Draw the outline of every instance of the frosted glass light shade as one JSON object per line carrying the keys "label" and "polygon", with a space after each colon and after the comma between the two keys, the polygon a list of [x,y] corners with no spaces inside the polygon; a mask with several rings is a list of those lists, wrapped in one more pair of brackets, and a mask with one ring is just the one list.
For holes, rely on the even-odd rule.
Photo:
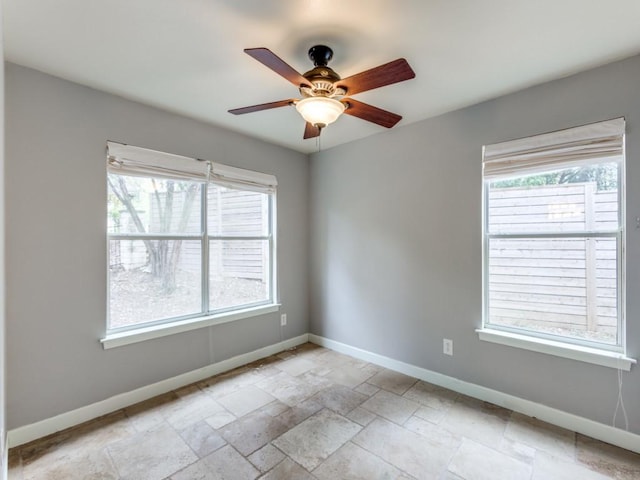
{"label": "frosted glass light shade", "polygon": [[343,113],[346,107],[343,103],[335,99],[326,97],[309,97],[301,100],[296,103],[296,109],[307,122],[315,126],[323,127],[336,121],[339,116]]}

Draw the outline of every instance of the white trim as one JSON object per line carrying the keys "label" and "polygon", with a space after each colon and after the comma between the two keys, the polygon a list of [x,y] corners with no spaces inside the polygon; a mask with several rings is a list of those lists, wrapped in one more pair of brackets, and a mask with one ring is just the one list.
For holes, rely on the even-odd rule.
{"label": "white trim", "polygon": [[100,340],[104,349],[108,349],[131,344],[211,326],[279,311],[280,304],[271,304],[269,305],[249,308],[202,317],[193,318],[164,324],[155,325],[114,333],[108,334]]}
{"label": "white trim", "polygon": [[8,445],[12,448],[65,429],[82,423],[179,388],[281,352],[308,342],[308,333],[287,340],[243,354],[149,385],[127,392],[112,397],[38,422],[13,429],[8,432]]}
{"label": "white trim", "polygon": [[588,436],[635,452],[640,453],[640,435],[623,430],[537,403],[485,387],[464,381],[348,345],[313,334],[309,334],[309,341],[316,344],[405,374],[448,389],[500,406]]}
{"label": "white trim", "polygon": [[523,335],[509,332],[487,329],[476,329],[480,340],[523,349],[570,359],[626,371],[630,371],[632,365],[637,363],[636,359],[630,358],[619,352],[608,351],[577,345],[564,343],[547,339]]}

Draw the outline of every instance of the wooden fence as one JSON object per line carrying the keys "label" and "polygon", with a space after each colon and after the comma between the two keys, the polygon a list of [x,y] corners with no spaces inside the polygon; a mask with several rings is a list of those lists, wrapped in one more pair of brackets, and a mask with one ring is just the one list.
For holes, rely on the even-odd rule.
{"label": "wooden fence", "polygon": [[[561,330],[565,333],[608,341],[615,341],[617,326],[617,300],[616,295],[617,263],[616,240],[612,238],[567,238],[505,239],[491,239],[489,247],[489,314],[491,323],[532,328],[552,333]],[[615,229],[618,224],[617,191],[597,192],[595,183],[581,183],[541,187],[493,189],[489,195],[489,228],[492,233],[542,233],[578,231],[602,231]]]}
{"label": "wooden fence", "polygon": [[[254,236],[267,235],[268,196],[255,193],[211,186],[208,190],[208,219],[210,235],[239,236]],[[209,254],[210,262],[210,278],[234,277],[266,281],[269,274],[269,245],[267,240],[210,240]],[[110,243],[110,262],[113,269],[118,267],[132,269],[145,267],[149,262],[148,254],[143,242],[138,240],[124,240]],[[183,214],[186,196],[184,192],[176,192],[172,204],[172,224],[166,233],[177,233],[199,234],[201,229],[200,208],[200,195],[198,195],[186,218],[186,230],[180,231],[177,227]],[[178,269],[191,272],[201,271],[201,246],[200,241],[180,241],[180,253]],[[160,206],[151,193],[151,198],[146,202],[149,207],[148,211],[140,211],[139,215],[143,220],[147,232],[154,233],[161,232],[162,219],[167,213],[160,210],[165,207],[164,194],[160,196]],[[123,210],[120,216],[121,232],[138,233],[128,212]],[[170,241],[173,249],[176,241]]]}

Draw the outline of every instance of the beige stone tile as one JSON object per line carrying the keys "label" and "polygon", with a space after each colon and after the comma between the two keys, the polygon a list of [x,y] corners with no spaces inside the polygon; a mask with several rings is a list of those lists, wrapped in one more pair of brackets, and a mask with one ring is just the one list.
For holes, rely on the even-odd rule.
{"label": "beige stone tile", "polygon": [[380,390],[380,388],[368,383],[364,382],[353,389],[357,392],[364,394],[370,397],[376,393]]}
{"label": "beige stone tile", "polygon": [[467,480],[448,471],[444,473],[440,480]]}
{"label": "beige stone tile", "polygon": [[199,460],[180,471],[171,476],[169,480],[210,480],[213,478],[213,474],[206,464],[203,460]]}
{"label": "beige stone tile", "polygon": [[281,373],[263,380],[255,385],[287,405],[292,406],[305,400],[321,390],[321,387],[309,384],[282,371]]}
{"label": "beige stone tile", "polygon": [[386,369],[383,369],[367,380],[368,383],[398,395],[402,395],[418,381],[414,378],[401,373]]}
{"label": "beige stone tile", "polygon": [[274,468],[259,480],[315,480],[315,477],[313,476],[302,467],[291,460],[287,458],[281,462]]}
{"label": "beige stone tile", "polygon": [[236,480],[240,479],[247,480],[251,480],[259,476],[260,472],[256,469],[232,447],[228,445],[223,447],[204,458],[202,460],[213,474],[210,478],[218,480]]}
{"label": "beige stone tile", "polygon": [[498,450],[525,463],[532,464],[535,457],[536,449],[518,442],[513,441],[507,438],[503,438],[498,446]]}
{"label": "beige stone tile", "polygon": [[462,441],[462,436],[444,429],[441,427],[431,422],[422,419],[416,416],[412,416],[403,424],[404,428],[427,438],[434,439],[440,439],[440,441],[453,445],[458,444]]}
{"label": "beige stone tile", "polygon": [[295,347],[296,354],[305,356],[308,358],[312,358],[326,351],[325,347],[309,342],[308,342]]}
{"label": "beige stone tile", "polygon": [[205,417],[205,422],[215,429],[219,429],[232,422],[236,420],[235,416],[226,410],[221,410],[206,418]]}
{"label": "beige stone tile", "polygon": [[295,353],[292,349],[287,350],[279,353],[275,355],[278,359],[282,360],[286,360],[295,357]]}
{"label": "beige stone tile", "polygon": [[368,380],[373,375],[370,371],[350,365],[344,365],[332,369],[323,377],[335,383],[345,386],[349,388],[353,388]]}
{"label": "beige stone tile", "polygon": [[535,456],[532,480],[605,480],[615,478],[603,475],[588,469],[584,466],[570,461],[565,458],[559,458],[542,451],[538,451]]}
{"label": "beige stone tile", "polygon": [[225,445],[226,442],[219,433],[204,421],[200,421],[178,432],[181,437],[200,458],[206,456]]}
{"label": "beige stone tile", "polygon": [[361,431],[357,436],[353,438],[352,442],[378,456],[388,463],[418,479],[430,480],[439,478],[444,472],[448,463],[461,442],[450,435],[428,437],[412,432],[384,419],[377,418]]}
{"label": "beige stone tile", "polygon": [[210,396],[197,389],[188,395],[183,396],[176,402],[171,404],[163,410],[163,414],[167,422],[177,430],[181,430],[196,422],[212,417],[213,415],[225,412],[224,408]]}
{"label": "beige stone tile", "polygon": [[354,368],[361,368],[367,363],[332,350],[325,349],[324,351],[316,356],[314,361],[319,366],[326,367],[332,369],[348,366]]}
{"label": "beige stone tile", "polygon": [[577,461],[592,470],[619,480],[635,480],[640,479],[640,454],[616,447],[612,445],[578,434],[577,437]]}
{"label": "beige stone tile", "polygon": [[199,459],[189,447],[173,429],[164,425],[155,429],[139,433],[131,437],[112,444],[108,447],[108,451],[119,473],[122,480],[154,480],[171,475]]}
{"label": "beige stone tile", "polygon": [[329,379],[324,376],[312,371],[309,371],[302,374],[297,377],[304,382],[314,386],[319,390],[330,387],[335,385],[335,383]]}
{"label": "beige stone tile", "polygon": [[98,450],[113,442],[118,441],[138,433],[130,420],[122,410],[110,414],[85,423],[71,429],[72,439],[69,443],[72,448],[77,448],[80,446],[85,449],[93,449]]}
{"label": "beige stone tile", "polygon": [[213,397],[214,399],[231,394],[235,391],[246,386],[255,384],[265,378],[260,369],[256,368],[241,367],[232,371],[213,377],[201,383],[200,385],[203,391]]}
{"label": "beige stone tile", "polygon": [[415,411],[414,415],[422,419],[430,422],[435,424],[439,424],[445,417],[447,410],[440,410],[434,409],[430,407],[425,406],[421,406]]}
{"label": "beige stone tile", "polygon": [[346,480],[369,480],[373,479],[384,480],[394,480],[402,477],[402,472],[373,454],[350,442],[348,442],[333,454],[312,472],[319,480],[333,480],[337,479]]}
{"label": "beige stone tile", "polygon": [[279,415],[278,414],[278,419],[284,423],[287,429],[292,428],[307,419],[307,418],[323,409],[324,407],[320,401],[312,397],[292,407],[290,407]]}
{"label": "beige stone tile", "polygon": [[448,470],[464,479],[472,480],[502,480],[529,479],[531,475],[532,466],[506,455],[481,444],[465,438],[449,464]]}
{"label": "beige stone tile", "polygon": [[252,464],[262,472],[266,472],[270,470],[284,459],[285,455],[279,450],[271,444],[268,444],[247,457]]}
{"label": "beige stone tile", "polygon": [[291,408],[287,405],[283,403],[278,400],[270,403],[264,406],[259,409],[260,412],[266,413],[272,416],[277,416],[281,414]]}
{"label": "beige stone tile", "polygon": [[278,363],[274,365],[278,369],[287,373],[292,376],[297,376],[302,374],[316,367],[316,363],[303,357],[295,356],[288,359]]}
{"label": "beige stone tile", "polygon": [[91,451],[96,451],[101,449],[106,445],[112,442],[124,439],[137,433],[130,420],[121,410],[80,425],[35,441],[21,447],[20,452],[24,466],[46,454],[50,460],[55,455],[68,457],[81,456]]}
{"label": "beige stone tile", "polygon": [[275,440],[273,444],[294,460],[308,470],[312,470],[361,430],[361,426],[329,410],[325,409],[310,417]]}
{"label": "beige stone tile", "polygon": [[393,393],[389,392],[385,390],[381,390],[362,404],[361,407],[385,418],[401,425],[410,418],[419,407],[417,403]]}
{"label": "beige stone tile", "polygon": [[273,396],[261,389],[253,385],[248,385],[230,394],[217,399],[218,403],[220,404],[237,417],[240,417],[276,400]]}
{"label": "beige stone tile", "polygon": [[498,417],[508,421],[511,417],[512,411],[494,404],[461,394],[460,393],[456,399],[456,403],[463,403],[484,413]]}
{"label": "beige stone tile", "polygon": [[324,389],[313,396],[312,399],[316,400],[325,407],[342,415],[345,415],[368,399],[366,395],[359,393],[341,385],[334,385]]}
{"label": "beige stone tile", "polygon": [[511,416],[505,431],[505,438],[518,442],[543,451],[560,458],[564,458],[570,461],[574,461],[575,457],[575,433],[567,430],[515,412]]}
{"label": "beige stone tile", "polygon": [[135,429],[140,432],[155,428],[165,422],[165,417],[164,413],[179,401],[178,397],[174,392],[170,392],[134,405],[126,408],[124,411],[129,418]]}
{"label": "beige stone tile", "polygon": [[252,370],[263,378],[266,378],[280,373],[281,371],[275,365],[282,361],[275,356],[271,356],[251,363],[247,365],[248,369]]}
{"label": "beige stone tile", "polygon": [[22,475],[24,480],[39,480],[43,479],[52,480],[82,480],[87,479],[116,480],[120,478],[118,473],[109,456],[104,449],[97,451],[90,450],[80,453],[67,449],[65,455],[46,455],[33,462],[24,465]]}
{"label": "beige stone tile", "polygon": [[274,417],[263,412],[256,411],[222,427],[219,431],[228,443],[234,446],[242,455],[249,455],[282,434],[288,429],[287,425],[280,416]]}
{"label": "beige stone tile", "polygon": [[361,407],[357,407],[346,415],[349,419],[363,426],[367,425],[376,418],[375,414]]}
{"label": "beige stone tile", "polygon": [[21,447],[22,467],[21,472],[24,479],[29,479],[49,478],[53,479],[100,478],[117,478],[118,474],[110,458],[103,448],[108,444],[134,436],[137,432],[122,410],[32,443]]}
{"label": "beige stone tile", "polygon": [[419,381],[404,393],[404,397],[417,402],[424,406],[437,410],[446,410],[452,406],[459,395],[455,392],[423,381]]}
{"label": "beige stone tile", "polygon": [[504,414],[503,409],[497,410],[490,408],[481,408],[482,403],[478,402],[475,406],[470,405],[466,402],[456,401],[448,410],[444,418],[440,421],[439,425],[450,431],[491,447],[496,447],[501,441],[507,425],[507,419]]}

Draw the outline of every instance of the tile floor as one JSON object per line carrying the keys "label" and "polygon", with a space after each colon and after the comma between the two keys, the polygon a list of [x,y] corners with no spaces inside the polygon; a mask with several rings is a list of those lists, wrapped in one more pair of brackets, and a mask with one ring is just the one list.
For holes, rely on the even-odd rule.
{"label": "tile floor", "polygon": [[640,456],[575,433],[308,343],[294,349],[153,399],[10,451],[10,480],[72,480],[79,479],[160,480],[249,479],[280,480],[392,479],[583,480],[640,478]]}

